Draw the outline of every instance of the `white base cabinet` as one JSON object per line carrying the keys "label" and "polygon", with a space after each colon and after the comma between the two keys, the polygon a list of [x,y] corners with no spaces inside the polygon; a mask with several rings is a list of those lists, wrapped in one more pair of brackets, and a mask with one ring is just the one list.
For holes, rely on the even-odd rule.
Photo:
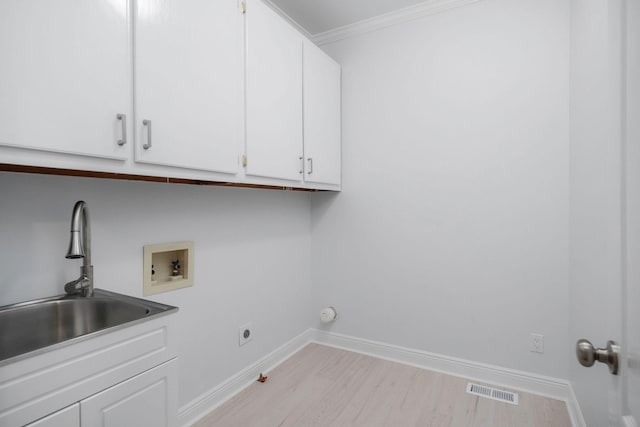
{"label": "white base cabinet", "polygon": [[176,358],[80,402],[81,415],[80,420],[80,427],[136,427],[143,426],[166,427],[175,426],[177,421],[177,409]]}
{"label": "white base cabinet", "polygon": [[[76,339],[48,351],[38,352],[32,356],[0,364],[0,426],[22,426],[32,424],[38,427],[78,426],[78,422],[83,426],[159,426],[174,427],[177,422],[177,351],[173,338],[174,319],[171,313],[111,332],[105,331],[94,337]],[[81,416],[75,416],[78,406]]]}
{"label": "white base cabinet", "polygon": [[142,426],[165,427],[175,426],[177,422],[177,359],[172,360],[70,406],[58,411],[28,425],[28,427],[138,427]]}
{"label": "white base cabinet", "polygon": [[58,411],[43,418],[27,425],[27,427],[80,427],[80,404],[77,403],[68,407]]}

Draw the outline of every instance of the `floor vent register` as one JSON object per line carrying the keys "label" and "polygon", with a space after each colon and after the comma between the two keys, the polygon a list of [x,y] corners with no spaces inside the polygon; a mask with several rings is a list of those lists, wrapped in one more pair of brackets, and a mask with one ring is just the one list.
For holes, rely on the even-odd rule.
{"label": "floor vent register", "polygon": [[511,404],[518,405],[519,398],[517,393],[501,390],[490,387],[472,383],[468,383],[466,389],[467,393],[476,395]]}

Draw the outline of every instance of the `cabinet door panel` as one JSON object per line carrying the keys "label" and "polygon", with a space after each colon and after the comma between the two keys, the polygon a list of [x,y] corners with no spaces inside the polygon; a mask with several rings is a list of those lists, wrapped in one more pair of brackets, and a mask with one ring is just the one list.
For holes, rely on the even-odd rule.
{"label": "cabinet door panel", "polygon": [[310,182],[330,184],[340,184],[341,180],[340,162],[341,158],[341,98],[340,94],[341,78],[340,66],[316,46],[309,42],[305,42],[303,55],[304,109],[304,149],[306,161],[305,181]]}
{"label": "cabinet door panel", "polygon": [[[242,65],[242,15],[235,0],[138,0],[135,19],[136,111],[136,161],[140,162],[227,173],[236,173],[238,168],[238,156],[241,151],[242,109],[241,101]],[[151,121],[151,147],[145,150],[142,145],[148,143],[148,127],[142,124],[143,119]]]}
{"label": "cabinet door panel", "polygon": [[126,159],[130,150],[130,143],[122,147],[116,143],[122,136],[117,114],[125,114],[130,118],[131,102],[131,58],[129,1],[125,0],[1,0],[0,5],[0,57],[2,61],[0,68],[0,145],[4,145],[105,158]]}
{"label": "cabinet door panel", "polygon": [[34,422],[27,425],[27,427],[80,427],[80,405],[77,403]]}
{"label": "cabinet door panel", "polygon": [[256,0],[248,4],[246,28],[247,28],[246,129],[247,174],[268,177],[300,181],[302,177],[300,171],[302,152],[302,37],[282,19],[260,1]]}
{"label": "cabinet door panel", "polygon": [[136,427],[141,426],[170,427],[175,425],[177,421],[177,363],[176,358],[172,360],[106,390],[80,402],[81,414],[81,425],[96,427]]}

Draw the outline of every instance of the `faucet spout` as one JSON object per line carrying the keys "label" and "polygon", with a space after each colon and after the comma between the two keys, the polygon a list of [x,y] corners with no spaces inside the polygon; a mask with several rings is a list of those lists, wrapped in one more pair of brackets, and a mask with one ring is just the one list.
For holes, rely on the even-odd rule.
{"label": "faucet spout", "polygon": [[78,201],[73,208],[71,223],[69,247],[65,258],[72,259],[83,258],[80,277],[76,280],[69,282],[65,285],[65,292],[69,294],[80,294],[87,297],[93,296],[93,267],[91,264],[91,238],[88,207],[84,201]]}

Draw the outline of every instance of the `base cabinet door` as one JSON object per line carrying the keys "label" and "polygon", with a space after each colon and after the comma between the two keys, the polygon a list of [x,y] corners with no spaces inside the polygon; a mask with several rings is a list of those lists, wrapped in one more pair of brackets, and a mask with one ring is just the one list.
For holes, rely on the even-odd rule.
{"label": "base cabinet door", "polygon": [[66,408],[60,410],[37,421],[28,424],[27,427],[80,427],[80,405],[77,403]]}
{"label": "base cabinet door", "polygon": [[81,416],[81,426],[102,427],[136,427],[143,426],[166,427],[174,427],[177,423],[177,360],[173,359],[167,362],[80,402]]}

